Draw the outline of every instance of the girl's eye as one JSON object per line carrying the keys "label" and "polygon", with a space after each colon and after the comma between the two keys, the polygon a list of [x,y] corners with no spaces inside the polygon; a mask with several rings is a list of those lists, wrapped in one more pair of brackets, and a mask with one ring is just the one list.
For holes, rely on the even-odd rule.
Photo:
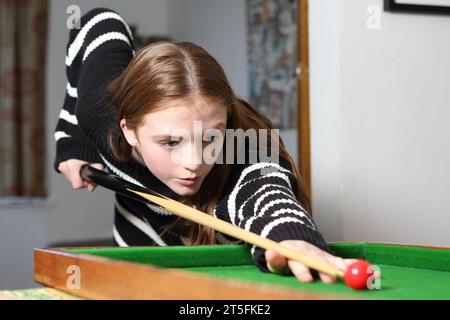
{"label": "girl's eye", "polygon": [[168,148],[172,148],[178,145],[179,141],[177,140],[170,140],[172,141],[168,141],[161,143],[162,146]]}
{"label": "girl's eye", "polygon": [[[172,140],[170,141],[166,141],[159,144],[165,148],[166,148],[170,149],[175,147],[181,142],[178,140]],[[213,136],[206,138],[207,140],[202,141],[207,144],[212,143],[218,138],[216,136]]]}
{"label": "girl's eye", "polygon": [[208,137],[206,141],[203,142],[207,143],[211,143],[215,141],[216,137],[217,136],[210,136],[212,137]]}

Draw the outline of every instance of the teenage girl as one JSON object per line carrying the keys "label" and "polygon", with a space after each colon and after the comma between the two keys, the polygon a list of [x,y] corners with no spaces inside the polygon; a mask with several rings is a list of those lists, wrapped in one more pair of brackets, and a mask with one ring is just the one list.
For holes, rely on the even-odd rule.
{"label": "teenage girl", "polygon": [[[82,180],[79,174],[80,167],[85,164],[109,171],[132,183],[146,187],[245,229],[253,232],[344,270],[350,261],[334,256],[311,218],[309,202],[295,163],[288,153],[281,139],[273,133],[271,121],[235,95],[221,66],[208,52],[195,44],[160,42],[148,46],[135,54],[130,29],[122,17],[112,10],[99,8],[86,13],[81,19],[81,28],[71,30],[67,49],[66,64],[68,81],[65,100],[55,132],[58,147],[54,167],[77,189],[86,188],[93,192],[95,185]],[[200,225],[181,220],[174,215],[155,206],[144,204],[116,194],[113,236],[115,244],[119,246],[184,245],[239,243],[225,235]],[[291,272],[302,282],[313,281],[313,272],[298,262],[288,261],[276,251],[251,247],[253,261],[262,271]],[[250,137],[234,144],[228,133],[238,133],[256,131],[257,143],[249,143]],[[278,161],[260,160],[260,141],[267,141],[266,151],[275,148]],[[320,279],[328,284],[335,281],[331,276],[319,273]]]}

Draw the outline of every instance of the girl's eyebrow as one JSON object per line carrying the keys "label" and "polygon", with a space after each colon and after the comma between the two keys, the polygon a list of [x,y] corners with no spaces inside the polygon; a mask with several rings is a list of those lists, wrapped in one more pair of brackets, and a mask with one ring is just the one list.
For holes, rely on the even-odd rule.
{"label": "girl's eyebrow", "polygon": [[163,134],[161,135],[154,135],[153,138],[156,139],[165,139],[180,138],[179,136],[176,136],[168,134]]}
{"label": "girl's eyebrow", "polygon": [[[158,135],[154,135],[153,138],[156,139],[160,139],[177,138],[182,138],[179,136],[177,136],[169,134],[162,134]],[[224,122],[220,122],[214,126],[212,127],[215,128],[222,128],[226,127],[226,124]]]}

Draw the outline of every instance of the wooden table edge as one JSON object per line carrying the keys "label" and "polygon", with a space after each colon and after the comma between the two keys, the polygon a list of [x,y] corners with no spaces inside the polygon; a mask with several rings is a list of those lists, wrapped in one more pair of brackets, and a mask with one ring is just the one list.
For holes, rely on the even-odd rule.
{"label": "wooden table edge", "polygon": [[[63,248],[51,248],[43,249],[35,248],[34,253],[34,280],[42,285],[61,290],[80,297],[91,299],[125,299],[129,300],[138,299],[195,300],[282,300],[304,299],[313,300],[322,299],[333,300],[344,299],[342,294],[321,294],[286,288],[276,287],[266,284],[259,284],[248,281],[240,281],[229,279],[220,279],[210,276],[187,271],[168,268],[159,268],[154,266],[116,260],[87,254],[66,252]],[[68,281],[74,274],[67,271],[69,266],[79,266],[80,278],[79,288],[74,288]],[[158,279],[157,290],[151,282]],[[344,295],[345,299],[356,299],[351,295]],[[196,286],[196,291],[189,290],[189,286]]]}

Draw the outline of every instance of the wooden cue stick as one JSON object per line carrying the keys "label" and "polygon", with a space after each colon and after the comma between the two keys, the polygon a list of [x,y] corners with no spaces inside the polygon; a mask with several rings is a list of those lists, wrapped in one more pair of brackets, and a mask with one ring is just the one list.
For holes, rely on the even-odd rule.
{"label": "wooden cue stick", "polygon": [[243,229],[225,221],[214,217],[177,201],[167,198],[163,198],[146,193],[134,190],[128,188],[127,190],[161,206],[181,217],[213,229],[233,237],[267,250],[272,248],[276,250],[282,255],[291,260],[297,261],[308,267],[335,277],[344,277],[344,272],[329,264],[321,262],[315,259],[299,253],[280,244],[272,240],[264,238],[256,234]]}

